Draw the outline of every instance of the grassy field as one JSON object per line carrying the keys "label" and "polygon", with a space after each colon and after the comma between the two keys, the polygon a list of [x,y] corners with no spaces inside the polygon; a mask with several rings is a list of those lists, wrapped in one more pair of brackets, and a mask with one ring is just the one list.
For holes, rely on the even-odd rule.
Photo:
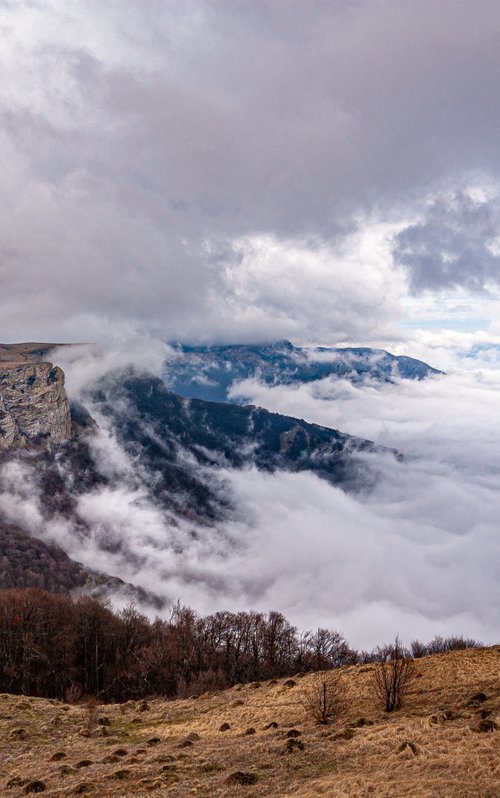
{"label": "grassy field", "polygon": [[352,798],[390,798],[430,796],[438,798],[500,798],[500,647],[454,652],[415,660],[416,678],[403,708],[387,714],[378,707],[373,695],[374,665],[353,666],[340,669],[347,688],[347,707],[343,715],[327,726],[320,726],[304,711],[303,698],[315,676],[299,674],[289,680],[233,687],[229,690],[176,701],[155,700],[117,705],[88,706],[63,704],[50,700],[0,695],[0,795],[15,798],[40,792],[45,796],[87,795],[102,798],[126,796],[256,796]]}

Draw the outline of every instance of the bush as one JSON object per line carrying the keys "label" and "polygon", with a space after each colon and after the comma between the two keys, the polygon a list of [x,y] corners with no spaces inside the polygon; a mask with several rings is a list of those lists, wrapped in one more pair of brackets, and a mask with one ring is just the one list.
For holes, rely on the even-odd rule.
{"label": "bush", "polygon": [[321,674],[315,675],[310,683],[302,689],[302,703],[307,712],[320,724],[326,724],[331,720],[338,717],[345,711],[347,703],[346,692],[345,686],[341,676],[335,670]]}
{"label": "bush", "polygon": [[398,637],[396,637],[395,642],[387,656],[387,660],[379,664],[374,673],[373,689],[377,698],[382,704],[385,711],[390,712],[400,708],[415,676],[415,670],[412,660],[406,657],[406,653],[400,645]]}

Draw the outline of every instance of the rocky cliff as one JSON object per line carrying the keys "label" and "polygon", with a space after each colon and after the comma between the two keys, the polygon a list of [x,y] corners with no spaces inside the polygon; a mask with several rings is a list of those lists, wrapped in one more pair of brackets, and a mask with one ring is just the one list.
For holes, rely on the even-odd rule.
{"label": "rocky cliff", "polygon": [[43,445],[48,446],[68,440],[71,434],[71,424],[69,404],[64,385],[64,374],[61,369],[48,362],[39,362],[15,358],[9,362],[5,359],[0,360],[0,450],[29,445]]}

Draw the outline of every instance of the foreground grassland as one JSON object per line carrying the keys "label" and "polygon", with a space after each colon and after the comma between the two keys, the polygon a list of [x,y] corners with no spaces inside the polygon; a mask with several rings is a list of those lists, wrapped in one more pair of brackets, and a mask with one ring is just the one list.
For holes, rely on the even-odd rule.
{"label": "foreground grassland", "polygon": [[39,792],[46,796],[86,795],[97,798],[128,796],[256,796],[352,798],[377,797],[500,798],[500,647],[448,653],[416,660],[417,678],[402,710],[388,714],[376,707],[372,691],[374,664],[341,668],[348,690],[348,707],[343,716],[329,726],[319,726],[305,713],[300,696],[314,677],[300,674],[289,680],[233,687],[229,690],[178,701],[155,700],[117,705],[102,705],[93,710],[80,705],[66,705],[50,700],[0,695],[0,795],[15,798]]}

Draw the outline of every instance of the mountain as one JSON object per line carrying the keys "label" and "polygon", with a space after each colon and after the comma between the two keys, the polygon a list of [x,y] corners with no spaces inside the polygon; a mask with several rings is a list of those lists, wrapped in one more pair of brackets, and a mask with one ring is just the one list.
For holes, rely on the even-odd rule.
{"label": "mountain", "polygon": [[[25,360],[0,361],[0,400],[15,430],[4,437],[0,455],[0,555],[6,559],[1,588],[24,583],[59,590],[97,587],[129,589],[143,600],[145,592],[100,573],[67,559],[60,545],[54,548],[52,535],[71,549],[97,552],[99,562],[112,562],[111,573],[119,561],[134,565],[133,572],[140,571],[142,547],[133,548],[111,509],[104,520],[88,510],[109,500],[118,502],[117,507],[145,508],[156,525],[153,547],[165,550],[174,545],[174,530],[182,528],[175,545],[182,548],[184,535],[196,536],[201,528],[216,527],[239,513],[226,476],[234,469],[256,468],[263,471],[310,472],[347,490],[369,487],[376,476],[376,464],[369,454],[386,452],[391,457],[398,453],[338,431],[255,407],[184,398],[169,391],[161,379],[131,371],[112,373],[86,389],[79,403],[67,401],[62,370],[34,355]],[[143,530],[133,528],[133,534],[144,535]]]}
{"label": "mountain", "polygon": [[[153,469],[162,476],[156,484],[157,496],[168,487],[170,498],[204,484],[203,468],[241,468],[253,465],[262,470],[311,471],[332,483],[353,485],[360,481],[363,467],[356,457],[361,453],[387,451],[371,442],[302,420],[270,412],[252,405],[241,406],[181,397],[168,390],[159,378],[130,375],[124,379],[105,379],[91,397],[92,408],[111,420],[119,441],[148,471]],[[201,490],[198,501],[204,501]]]}
{"label": "mountain", "polygon": [[[398,457],[396,452],[341,432],[252,406],[243,406],[186,399],[170,392],[158,377],[130,375],[112,375],[103,380],[86,395],[87,407],[114,438],[128,464],[125,479],[129,490],[140,491],[163,516],[165,525],[176,525],[181,517],[201,525],[212,524],[224,519],[234,508],[226,485],[219,475],[227,469],[244,469],[252,466],[265,471],[309,471],[330,482],[350,490],[369,485],[374,480],[375,465],[371,468],[364,454],[383,453]],[[37,456],[36,477],[44,508],[51,514],[57,513],[76,518],[83,531],[86,522],[78,516],[77,503],[79,497],[113,485],[117,478],[108,474],[97,457],[93,445],[94,427],[88,422],[89,414],[82,406],[72,406],[73,439],[54,452],[41,451]],[[108,541],[111,548],[126,542]],[[33,454],[29,454],[29,462],[33,465]]]}
{"label": "mountain", "polygon": [[232,385],[246,379],[255,378],[269,385],[308,383],[331,377],[348,380],[357,384],[367,379],[388,382],[398,379],[421,380],[433,375],[442,373],[423,362],[406,356],[395,356],[384,350],[365,348],[328,348],[324,347],[306,348],[295,347],[288,340],[260,346],[246,345],[196,346],[175,345],[175,357],[165,365],[163,378],[170,390],[187,397],[215,401],[228,401],[229,391]]}

